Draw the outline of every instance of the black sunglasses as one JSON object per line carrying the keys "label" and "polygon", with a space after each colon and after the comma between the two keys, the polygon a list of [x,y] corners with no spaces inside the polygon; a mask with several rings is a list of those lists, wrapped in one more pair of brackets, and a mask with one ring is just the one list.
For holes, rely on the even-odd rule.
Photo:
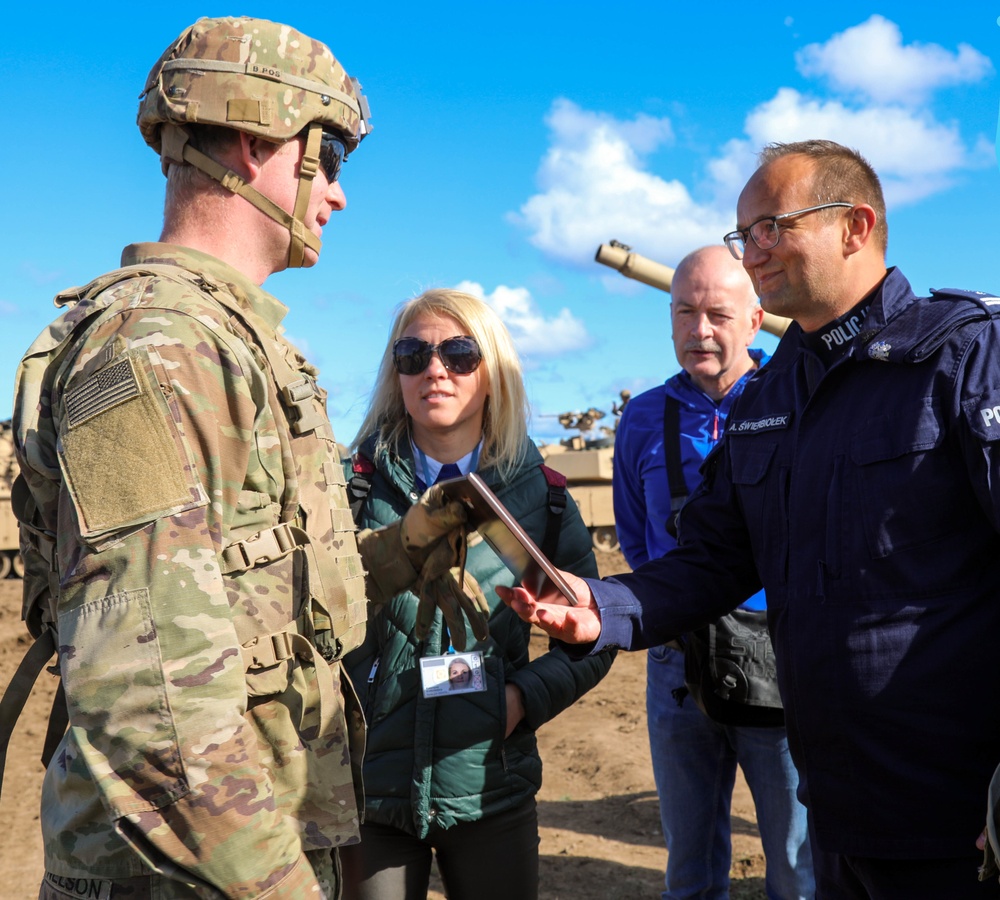
{"label": "black sunglasses", "polygon": [[330,184],[336,182],[339,177],[341,169],[347,158],[348,152],[344,140],[334,132],[323,130],[319,153],[319,162]]}
{"label": "black sunglasses", "polygon": [[434,346],[421,339],[413,337],[402,337],[393,343],[393,362],[398,373],[405,375],[418,375],[427,368],[435,352],[447,370],[456,374],[466,375],[476,371],[482,359],[480,347],[473,337],[464,335],[447,338]]}

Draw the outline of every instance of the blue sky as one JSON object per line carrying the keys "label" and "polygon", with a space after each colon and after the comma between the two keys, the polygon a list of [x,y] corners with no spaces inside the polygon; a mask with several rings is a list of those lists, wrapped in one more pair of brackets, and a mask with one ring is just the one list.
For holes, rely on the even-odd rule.
{"label": "blue sky", "polygon": [[595,406],[608,412],[620,389],[644,390],[677,371],[669,338],[668,295],[634,283],[592,261],[597,244],[615,238],[668,265],[735,226],[735,201],[762,143],[828,137],[860,148],[883,177],[889,208],[889,263],[899,265],[919,293],[938,286],[1000,291],[997,244],[1000,181],[995,151],[1000,80],[1000,3],[951,4],[946,14],[915,3],[883,2],[875,14],[858,5],[804,4],[767,5],[649,2],[396,3],[300,6],[263,2],[226,10],[176,0],[168,4],[35,9],[26,4],[9,13],[0,71],[7,98],[7,139],[2,143],[4,215],[0,295],[0,418],[9,416],[16,360],[54,315],[52,294],[115,267],[125,243],[158,238],[164,179],[134,125],[136,102],[149,68],[169,42],[198,16],[243,13],[284,21],[327,43],[369,95],[375,132],[349,160],[342,179],[349,205],[325,227],[323,256],[316,268],[276,274],[265,286],[291,307],[286,330],[320,368],[337,436],[347,443],[360,423],[393,311],[400,302],[428,287],[465,285],[499,308],[524,359],[536,439],[564,436],[549,414]]}

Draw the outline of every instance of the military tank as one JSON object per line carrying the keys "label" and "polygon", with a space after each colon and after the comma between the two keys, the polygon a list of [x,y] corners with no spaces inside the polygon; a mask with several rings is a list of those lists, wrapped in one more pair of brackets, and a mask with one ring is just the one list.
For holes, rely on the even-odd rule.
{"label": "military tank", "polygon": [[584,522],[591,534],[594,549],[604,552],[613,552],[620,548],[614,521],[612,485],[614,438],[618,419],[629,398],[629,391],[621,391],[621,403],[612,404],[612,413],[615,419],[614,427],[596,426],[597,422],[606,417],[606,413],[593,407],[583,412],[576,411],[561,413],[555,416],[564,428],[579,433],[554,444],[544,444],[539,448],[546,465],[564,475],[570,495],[577,504]]}
{"label": "military tank", "polygon": [[20,578],[24,573],[23,562],[19,552],[19,537],[17,521],[12,511],[11,492],[14,481],[19,471],[15,456],[11,420],[0,421],[0,578],[7,578],[11,573]]}

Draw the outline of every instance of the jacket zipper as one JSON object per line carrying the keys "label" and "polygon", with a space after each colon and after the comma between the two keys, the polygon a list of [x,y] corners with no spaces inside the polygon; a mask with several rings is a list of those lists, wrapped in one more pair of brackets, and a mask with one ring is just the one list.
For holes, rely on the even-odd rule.
{"label": "jacket zipper", "polygon": [[370,723],[371,719],[371,709],[374,697],[374,686],[381,659],[380,655],[375,658],[367,679],[367,683],[368,687],[364,711],[365,720]]}

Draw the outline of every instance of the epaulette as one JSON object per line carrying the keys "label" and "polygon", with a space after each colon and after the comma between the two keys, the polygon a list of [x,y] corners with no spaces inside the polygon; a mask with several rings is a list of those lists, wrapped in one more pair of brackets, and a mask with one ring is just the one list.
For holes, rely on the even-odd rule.
{"label": "epaulette", "polygon": [[937,351],[953,332],[970,323],[1000,317],[1000,297],[982,292],[948,288],[931,290],[931,297],[917,301],[871,336],[863,335],[866,355],[872,360],[894,363],[920,363]]}
{"label": "epaulette", "polygon": [[974,301],[993,317],[1000,313],[1000,297],[985,292],[950,288],[943,289],[931,289],[930,293],[935,299],[949,297],[954,297]]}

